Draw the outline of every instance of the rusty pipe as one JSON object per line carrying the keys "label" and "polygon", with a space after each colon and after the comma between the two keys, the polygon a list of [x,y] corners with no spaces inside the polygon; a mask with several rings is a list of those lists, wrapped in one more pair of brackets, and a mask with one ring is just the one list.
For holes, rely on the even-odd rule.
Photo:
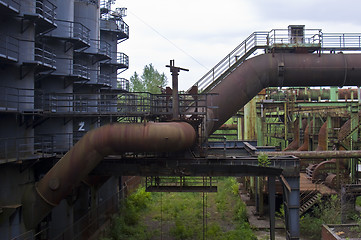
{"label": "rusty pipe", "polygon": [[307,123],[307,125],[304,132],[304,137],[303,141],[304,140],[302,145],[296,150],[299,151],[308,151],[309,149],[309,136],[312,131],[313,127],[313,121],[312,119],[308,125]]}
{"label": "rusty pipe", "polygon": [[[282,151],[287,151],[296,150],[298,149],[300,144],[299,142],[300,138],[300,134],[299,123],[300,119],[298,117],[294,122],[294,129],[293,134],[294,138],[293,141]],[[307,121],[308,120],[304,119],[302,121],[302,131],[304,131],[306,127]]]}
{"label": "rusty pipe", "polygon": [[263,89],[269,87],[287,87],[318,86],[358,86],[361,78],[361,54],[304,54],[282,53],[270,53],[257,56],[245,61],[210,91],[210,93],[219,94],[212,97],[209,101],[209,106],[218,106],[218,108],[208,109],[207,114],[208,119],[218,119],[218,121],[209,121],[207,125],[207,137],[215,131],[232,116]]}
{"label": "rusty pipe", "polygon": [[286,151],[274,152],[260,152],[256,154],[263,154],[267,155],[271,157],[276,156],[295,156],[304,159],[316,159],[337,158],[361,158],[361,150],[353,150],[349,151],[290,151],[284,152]]}
{"label": "rusty pipe", "polygon": [[33,228],[50,212],[52,208],[59,204],[61,200],[67,196],[77,184],[78,184],[94,169],[105,156],[113,154],[118,154],[126,152],[173,152],[182,151],[190,147],[195,143],[196,135],[194,128],[190,124],[183,122],[168,122],[166,123],[128,124],[109,124],[90,131],[75,144],[73,148],[62,157],[47,173],[43,178],[25,192],[22,200],[24,221],[28,229]]}
{"label": "rusty pipe", "polygon": [[[320,89],[298,88],[292,88],[290,89],[286,89],[280,92],[280,91],[271,92],[269,98],[277,100],[286,98],[288,96],[294,96],[296,100],[330,100],[331,96],[330,93],[330,89]],[[356,88],[351,88],[347,89],[338,89],[338,99],[351,100],[353,95],[354,99],[356,99],[358,95],[358,89]]]}
{"label": "rusty pipe", "polygon": [[327,130],[327,120],[321,127],[318,134],[318,145],[316,149],[316,151],[323,151],[327,150],[327,141],[328,137]]}

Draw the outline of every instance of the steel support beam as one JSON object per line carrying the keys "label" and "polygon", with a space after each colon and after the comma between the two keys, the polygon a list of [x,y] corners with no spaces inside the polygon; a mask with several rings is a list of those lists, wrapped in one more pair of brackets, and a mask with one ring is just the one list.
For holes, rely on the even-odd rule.
{"label": "steel support beam", "polygon": [[285,215],[286,235],[286,239],[289,240],[299,240],[300,234],[299,212],[300,186],[300,180],[299,176],[286,177],[285,175],[285,179],[291,189],[291,191],[290,192],[284,184],[283,190],[284,194],[284,209]]}
{"label": "steel support beam", "polygon": [[[282,166],[263,167],[247,165],[242,164],[242,160],[236,161],[232,161],[224,159],[214,159],[213,161],[204,159],[187,159],[183,160],[169,159],[148,159],[136,160],[131,158],[129,159],[105,159],[92,171],[91,175],[133,176],[279,176],[283,171]],[[294,160],[297,164],[298,160]]]}
{"label": "steel support beam", "polygon": [[275,240],[275,200],[276,191],[275,184],[275,178],[274,176],[270,176],[269,178],[268,176],[268,183],[269,201],[269,209],[270,227],[270,240]]}

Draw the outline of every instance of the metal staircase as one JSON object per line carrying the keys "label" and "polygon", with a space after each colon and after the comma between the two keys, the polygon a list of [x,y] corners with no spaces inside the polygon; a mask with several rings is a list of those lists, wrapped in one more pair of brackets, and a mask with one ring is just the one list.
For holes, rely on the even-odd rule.
{"label": "metal staircase", "polygon": [[[301,199],[303,203],[301,203],[301,205],[299,213],[300,217],[302,215],[314,205],[321,197],[321,195],[317,192],[319,191],[313,191],[309,193],[302,199]],[[305,200],[306,199],[308,200]]]}
{"label": "metal staircase", "polygon": [[[306,52],[311,53],[315,51],[321,52],[326,51],[332,52],[339,51],[361,51],[361,34],[357,33],[349,33],[345,34],[333,33],[322,33],[322,29],[303,29],[303,35],[293,36],[289,29],[275,29],[268,32],[264,31],[258,32],[254,32],[201,78],[193,85],[198,87],[199,92],[205,93],[209,92],[253,54],[257,54],[257,50],[263,49],[265,53],[280,51],[294,52],[298,49],[302,52]],[[191,91],[189,88],[187,92]]]}

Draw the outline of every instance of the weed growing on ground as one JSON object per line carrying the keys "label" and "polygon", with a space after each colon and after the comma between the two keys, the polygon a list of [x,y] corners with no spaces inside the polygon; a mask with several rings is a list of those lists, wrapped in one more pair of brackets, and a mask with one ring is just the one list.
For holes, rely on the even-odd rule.
{"label": "weed growing on ground", "polygon": [[300,225],[301,234],[312,239],[321,239],[321,234],[322,224],[337,224],[341,223],[341,216],[340,201],[338,195],[333,195],[328,199],[324,201],[320,200],[318,206],[314,207],[311,213],[305,215],[301,218]]}
{"label": "weed growing on ground", "polygon": [[120,215],[113,217],[111,225],[107,232],[107,237],[100,239],[103,240],[121,240],[125,239],[130,240],[150,240],[155,233],[154,231],[149,231],[145,225],[140,222],[141,216],[144,213],[151,202],[151,194],[145,191],[145,187],[137,188],[137,191],[131,195],[125,200],[121,202],[120,207]]}
{"label": "weed growing on ground", "polygon": [[[160,239],[160,234],[169,235],[172,239],[181,240],[203,239],[203,214],[205,214],[207,221],[207,225],[204,233],[208,240],[237,240],[241,238],[245,240],[255,240],[256,238],[248,222],[246,212],[246,207],[240,198],[238,192],[239,185],[235,178],[218,178],[218,192],[205,194],[204,199],[207,204],[203,205],[203,197],[202,193],[146,193],[144,188],[140,188],[126,200],[121,205],[121,213],[113,219],[111,228],[108,231],[107,237],[101,240],[119,240],[123,239],[138,240],[143,240]],[[209,211],[203,212],[203,207]],[[164,226],[161,231],[160,225]]]}

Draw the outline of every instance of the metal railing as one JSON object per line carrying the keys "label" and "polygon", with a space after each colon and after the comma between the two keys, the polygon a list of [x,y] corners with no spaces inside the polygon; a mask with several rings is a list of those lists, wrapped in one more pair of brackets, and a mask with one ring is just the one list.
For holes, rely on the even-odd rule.
{"label": "metal railing", "polygon": [[130,85],[129,80],[128,80],[124,78],[118,78],[117,81],[118,85],[117,83],[117,88],[122,90],[129,91]]}
{"label": "metal railing", "polygon": [[85,26],[82,24],[77,22],[73,22],[73,36],[74,38],[78,38],[88,44],[89,44],[90,40],[90,29]]}
{"label": "metal railing", "polygon": [[34,61],[38,61],[44,64],[51,65],[49,66],[54,66],[56,61],[55,60],[56,55],[54,54],[52,49],[49,48],[44,45],[41,46],[37,45],[34,49]]}
{"label": "metal railing", "polygon": [[110,43],[107,42],[102,40],[96,39],[90,39],[90,42],[91,48],[85,50],[84,52],[90,53],[103,55],[109,57],[111,56],[111,47]]}
{"label": "metal railing", "polygon": [[56,14],[55,9],[57,8],[55,4],[54,4],[48,0],[36,0],[36,7],[35,11],[38,15],[39,14],[45,18],[51,20],[49,21],[54,22],[55,20]]}
{"label": "metal railing", "polygon": [[334,50],[360,50],[361,48],[361,34],[357,33],[323,33],[322,36],[322,48],[326,50]]}
{"label": "metal railing", "polygon": [[102,30],[118,31],[124,34],[127,39],[129,36],[129,26],[122,20],[124,19],[119,19],[112,17],[103,17],[100,22],[100,26]]}
{"label": "metal railing", "polygon": [[9,9],[10,7],[16,9],[18,12],[20,8],[20,0],[3,0],[1,1],[5,3],[8,5]]}
{"label": "metal railing", "polygon": [[110,10],[111,8],[111,6],[114,2],[114,0],[100,0],[100,8],[103,9]]}
{"label": "metal railing", "polygon": [[109,60],[102,63],[105,64],[117,65],[120,68],[128,68],[129,66],[129,59],[128,55],[125,54],[121,52],[114,52],[110,55],[113,57]]}
{"label": "metal railing", "polygon": [[45,36],[60,37],[64,37],[74,39],[74,38],[84,42],[89,45],[90,37],[90,29],[83,25],[82,23],[70,21],[56,19],[55,21],[57,25],[57,28],[45,34]]}
{"label": "metal railing", "polygon": [[0,55],[4,55],[5,58],[10,58],[15,61],[18,61],[19,57],[19,41],[18,39],[11,36],[5,35],[0,35]]}
{"label": "metal railing", "polygon": [[253,53],[258,49],[270,49],[274,47],[309,47],[320,50],[321,52],[327,50],[361,50],[361,33],[349,33],[345,34],[331,33],[322,33],[322,30],[318,29],[305,29],[302,36],[294,36],[290,34],[288,29],[275,29],[268,32],[254,32],[216,65],[199,80],[193,85],[197,85],[199,90],[207,92],[226,77],[227,77],[230,72],[237,67]]}
{"label": "metal railing", "polygon": [[34,109],[34,90],[32,89],[24,89],[8,87],[0,87],[0,111],[18,111]]}
{"label": "metal railing", "polygon": [[[131,92],[117,93],[104,93],[92,94],[70,93],[45,93],[41,91],[32,89],[26,89],[6,87],[0,87],[0,111],[36,111],[42,114],[55,113],[69,114],[88,113],[94,113],[103,114],[107,113],[117,116],[172,115],[172,96],[164,94],[152,94],[145,92],[129,93]],[[186,94],[179,94],[179,110],[181,115],[205,115],[206,109],[214,106],[208,106],[210,101],[208,101],[214,94],[200,94],[196,95]],[[129,81],[125,79],[118,79],[125,89],[129,89]]]}
{"label": "metal railing", "polygon": [[86,66],[81,64],[73,64],[73,75],[86,79],[90,79],[90,71],[89,67]]}
{"label": "metal railing", "polygon": [[123,66],[125,66],[125,68],[128,68],[129,66],[129,59],[128,55],[125,54],[120,52],[117,52],[117,59],[116,57],[117,64],[119,64]]}
{"label": "metal railing", "polygon": [[105,86],[111,87],[111,76],[107,74],[105,74],[99,73],[98,75],[98,79],[97,83]]}
{"label": "metal railing", "polygon": [[111,47],[110,43],[109,43],[105,41],[99,41],[100,45],[99,43],[99,53],[104,55],[109,56],[111,55]]}
{"label": "metal railing", "polygon": [[253,53],[255,49],[260,48],[264,48],[268,46],[268,40],[269,32],[254,32],[245,40],[239,45],[208,72],[199,80],[194,84],[198,86],[199,90],[203,90],[207,88],[211,84],[219,78],[232,66],[237,62],[242,61],[252,53]]}
{"label": "metal railing", "polygon": [[311,46],[315,44],[317,46],[322,43],[321,42],[322,33],[321,29],[306,29],[304,30],[304,34],[301,36],[294,36],[290,34],[288,29],[272,29],[268,34],[268,42],[267,46],[270,46],[278,44],[295,46],[294,45]]}
{"label": "metal railing", "polygon": [[43,134],[39,134],[34,137],[5,138],[0,138],[0,162],[3,163],[11,161],[25,160],[29,159],[50,157],[52,156],[65,154],[82,136],[82,134],[78,132],[72,133],[65,133]]}
{"label": "metal railing", "polygon": [[87,4],[92,4],[98,7],[99,7],[99,0],[77,0],[77,1],[82,2],[89,3]]}
{"label": "metal railing", "polygon": [[[35,106],[40,109],[45,113],[72,114],[111,114],[117,116],[133,116],[156,115],[172,115],[172,95],[141,93],[131,93],[127,92],[121,93],[83,94],[65,93],[42,94],[38,92],[35,99]],[[179,109],[181,115],[203,115],[206,113],[207,103],[207,98],[212,96],[208,94],[195,95],[185,94],[180,94],[179,99]]]}

